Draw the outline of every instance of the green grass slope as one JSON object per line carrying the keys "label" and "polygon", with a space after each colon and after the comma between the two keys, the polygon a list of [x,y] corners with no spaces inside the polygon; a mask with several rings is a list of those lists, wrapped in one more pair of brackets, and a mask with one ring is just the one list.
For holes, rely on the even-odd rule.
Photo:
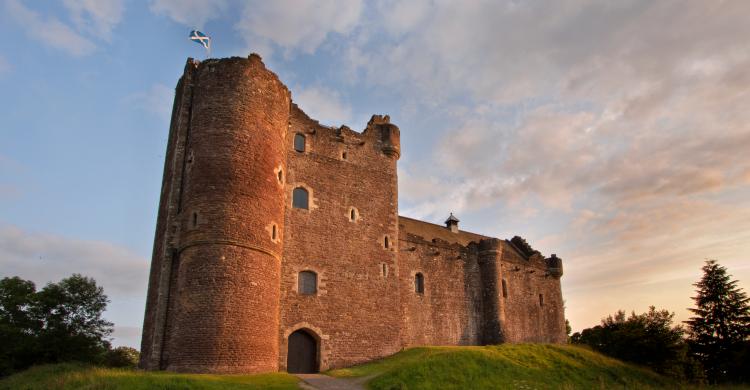
{"label": "green grass slope", "polygon": [[367,384],[368,388],[377,390],[404,389],[414,390],[423,389],[623,389],[676,388],[681,387],[678,383],[646,369],[618,361],[584,348],[561,345],[529,344],[512,345],[507,344],[496,346],[472,347],[421,347],[406,350],[387,358],[366,364],[345,369],[332,370],[327,374],[339,377],[354,377],[373,376]]}
{"label": "green grass slope", "polygon": [[0,389],[27,390],[47,390],[88,389],[92,390],[147,389],[171,390],[196,389],[204,390],[221,389],[266,389],[277,390],[298,389],[296,377],[285,373],[275,373],[252,375],[218,375],[196,374],[181,374],[162,372],[149,372],[131,369],[119,369],[95,367],[79,364],[61,364],[40,366],[15,374],[0,381]]}

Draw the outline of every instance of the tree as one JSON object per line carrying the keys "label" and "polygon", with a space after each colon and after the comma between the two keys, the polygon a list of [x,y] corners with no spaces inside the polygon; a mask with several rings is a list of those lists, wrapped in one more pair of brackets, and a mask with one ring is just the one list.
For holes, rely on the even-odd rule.
{"label": "tree", "polygon": [[78,274],[74,274],[58,283],[51,283],[45,286],[37,295],[37,302],[33,309],[34,315],[43,323],[39,335],[40,342],[44,345],[44,359],[49,362],[76,360],[92,362],[101,359],[102,355],[109,349],[109,343],[105,338],[111,334],[113,324],[103,319],[102,315],[108,302],[108,298],[104,293],[102,287],[97,286],[95,280]]}
{"label": "tree", "polygon": [[101,287],[97,286],[94,279],[75,274],[56,283],[49,283],[41,291],[37,291],[33,282],[16,277],[0,279],[0,354],[0,376],[22,369],[34,364],[75,360],[94,363],[100,362],[111,347],[106,338],[112,333],[112,324],[102,318],[108,300]]}
{"label": "tree", "polygon": [[4,376],[33,364],[37,353],[37,341],[35,336],[39,326],[38,322],[33,319],[29,312],[30,307],[34,304],[36,288],[33,282],[24,280],[18,277],[7,277],[0,280],[0,337],[2,341],[0,349],[0,377]]}
{"label": "tree", "polygon": [[603,319],[600,325],[575,333],[571,338],[572,343],[588,345],[592,348],[609,356],[650,367],[656,371],[680,379],[695,380],[695,364],[688,359],[687,352],[687,347],[683,341],[684,329],[680,326],[672,326],[674,314],[666,310],[658,310],[652,305],[647,313],[639,314],[632,313],[628,318],[624,311],[620,311]]}
{"label": "tree", "polygon": [[109,351],[106,356],[105,363],[107,366],[114,367],[136,367],[139,361],[140,354],[139,351],[132,347],[120,346]]}
{"label": "tree", "polygon": [[693,297],[696,307],[688,309],[696,315],[687,320],[690,350],[704,365],[707,378],[713,383],[739,379],[742,374],[741,369],[742,359],[737,360],[741,354],[747,354],[745,341],[750,337],[750,299],[737,285],[738,281],[732,280],[726,269],[714,260],[707,260],[703,268],[703,277],[695,284],[697,295]]}

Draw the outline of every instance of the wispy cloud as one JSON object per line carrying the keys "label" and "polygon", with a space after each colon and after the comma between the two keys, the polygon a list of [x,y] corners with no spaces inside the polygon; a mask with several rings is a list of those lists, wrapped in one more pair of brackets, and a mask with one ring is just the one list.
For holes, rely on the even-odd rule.
{"label": "wispy cloud", "polygon": [[235,27],[245,38],[247,42],[257,46],[259,40],[263,44],[271,43],[276,45],[286,52],[299,51],[306,53],[313,53],[324,41],[330,33],[347,34],[356,26],[363,10],[363,3],[359,0],[325,0],[321,1],[307,0],[298,1],[282,0],[280,1],[251,1],[246,3],[240,20]]}
{"label": "wispy cloud", "polygon": [[133,106],[149,113],[155,115],[165,122],[169,121],[171,115],[172,103],[174,99],[174,89],[162,84],[158,83],[153,85],[146,91],[139,92],[128,96],[123,99],[124,104]]}
{"label": "wispy cloud", "polygon": [[315,86],[305,88],[294,89],[293,100],[309,115],[325,124],[332,125],[339,125],[347,123],[351,118],[351,107],[343,101],[338,93],[325,87]]}
{"label": "wispy cloud", "polygon": [[110,40],[112,31],[121,21],[124,9],[124,5],[122,0],[109,0],[105,1],[91,0],[64,0],[63,3],[68,10],[74,23],[80,31],[84,31],[91,35],[95,36],[106,41]]}
{"label": "wispy cloud", "polygon": [[150,9],[153,13],[167,16],[176,22],[192,27],[202,28],[207,21],[214,19],[220,16],[227,10],[228,4],[227,0],[151,0]]}
{"label": "wispy cloud", "polygon": [[79,34],[70,27],[53,16],[43,17],[34,11],[26,7],[20,2],[16,0],[7,0],[5,3],[5,9],[16,21],[24,30],[28,36],[45,44],[51,47],[65,51],[74,56],[83,56],[89,54],[94,51],[96,47],[93,42]]}
{"label": "wispy cloud", "polygon": [[14,226],[0,226],[0,268],[2,276],[18,276],[32,280],[40,285],[53,281],[57,281],[74,273],[79,273],[92,277],[103,286],[107,294],[134,295],[140,296],[145,293],[148,268],[147,260],[120,246],[107,242],[75,239],[47,233],[29,232]]}

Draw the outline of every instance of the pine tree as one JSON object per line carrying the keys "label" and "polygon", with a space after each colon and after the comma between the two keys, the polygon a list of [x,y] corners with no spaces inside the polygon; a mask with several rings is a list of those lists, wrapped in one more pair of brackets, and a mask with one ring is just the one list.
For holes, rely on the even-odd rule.
{"label": "pine tree", "polygon": [[735,380],[742,374],[738,372],[739,362],[735,359],[743,352],[745,341],[750,335],[750,299],[747,294],[737,287],[737,280],[732,280],[725,267],[720,265],[714,260],[707,260],[702,269],[704,274],[701,280],[695,284],[697,296],[693,297],[696,307],[688,309],[696,315],[686,322],[688,326],[689,342],[693,353],[703,364],[709,381],[713,383],[725,381]]}

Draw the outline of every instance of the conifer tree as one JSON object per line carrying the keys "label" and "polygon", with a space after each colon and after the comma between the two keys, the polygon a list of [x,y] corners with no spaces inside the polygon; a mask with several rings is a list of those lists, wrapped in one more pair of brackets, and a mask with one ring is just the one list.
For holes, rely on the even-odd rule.
{"label": "conifer tree", "polygon": [[689,342],[692,351],[703,364],[709,381],[713,383],[737,379],[740,374],[737,359],[745,347],[745,341],[750,335],[750,299],[744,291],[737,287],[737,280],[732,280],[725,267],[720,265],[714,260],[707,260],[702,269],[704,274],[701,280],[695,284],[697,294],[694,298],[696,307],[688,309],[696,315],[686,322],[688,326]]}

